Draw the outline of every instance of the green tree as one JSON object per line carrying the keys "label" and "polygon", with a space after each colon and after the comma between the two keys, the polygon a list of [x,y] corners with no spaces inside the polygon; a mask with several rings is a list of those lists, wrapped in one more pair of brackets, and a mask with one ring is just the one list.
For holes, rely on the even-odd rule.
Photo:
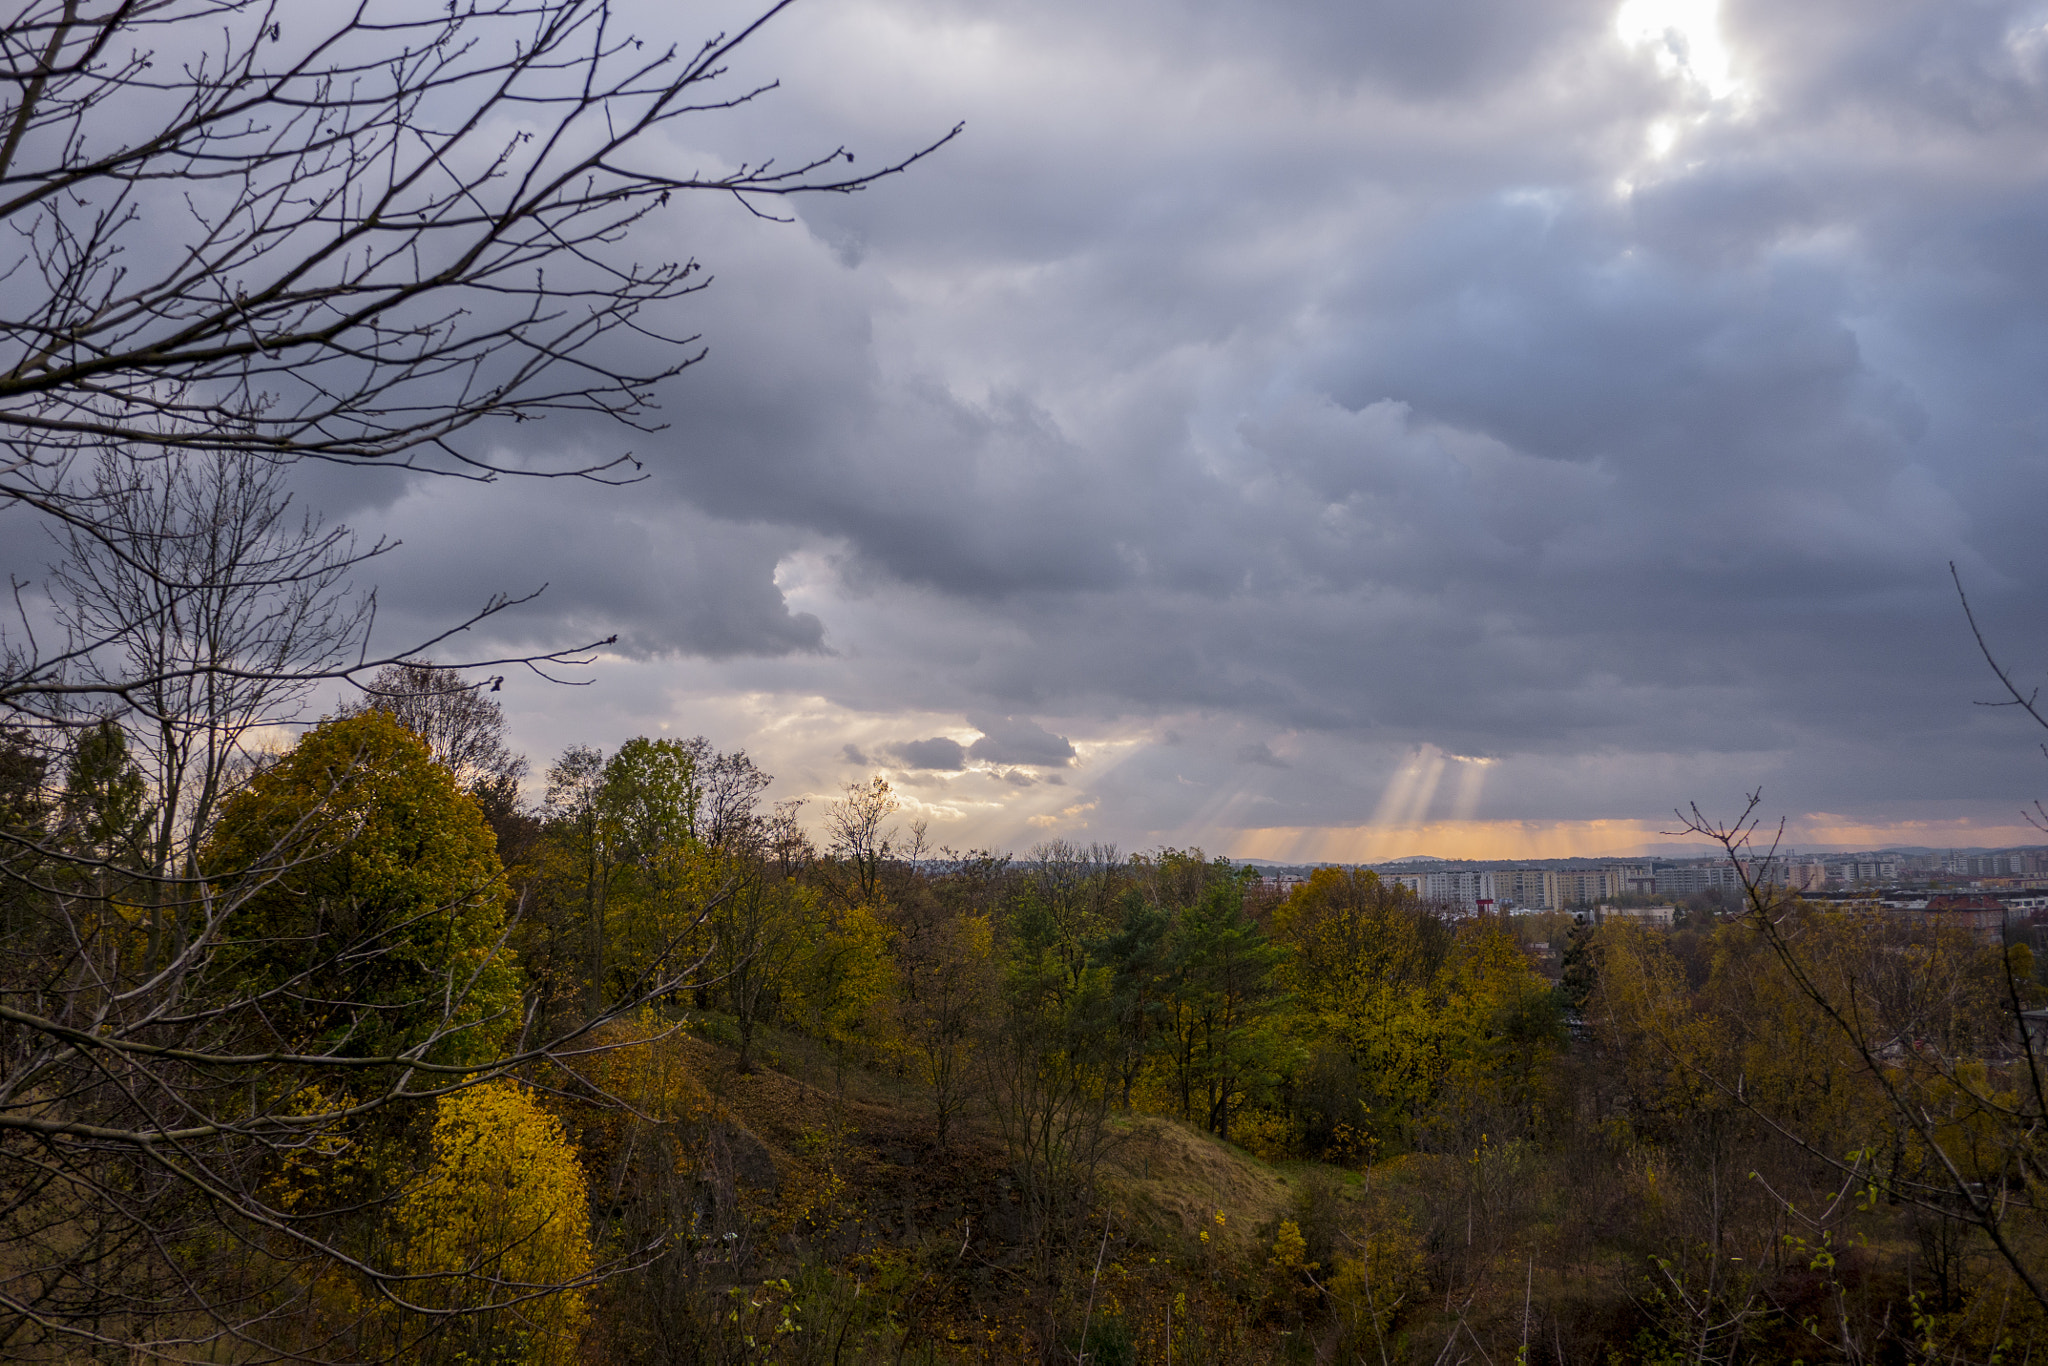
{"label": "green tree", "polygon": [[700,772],[709,757],[709,746],[700,737],[685,741],[641,737],[626,741],[604,765],[598,802],[626,859],[645,864],[667,849],[681,848],[696,838],[696,823],[704,791]]}
{"label": "green tree", "polygon": [[146,867],[149,830],[154,812],[146,780],[131,757],[126,734],[118,722],[106,718],[74,737],[61,802],[60,846],[69,857],[66,865],[53,869],[55,881],[81,909],[79,928],[87,931],[86,951],[76,966],[94,965],[79,976],[94,983],[95,993],[119,991],[129,984],[122,980],[140,963],[154,962],[133,934],[134,897],[148,888],[137,880]]}
{"label": "green tree", "polygon": [[1064,965],[1070,977],[1077,980],[1094,960],[1095,946],[1118,926],[1118,899],[1126,877],[1113,846],[1094,844],[1083,847],[1059,839],[1035,846],[1029,851],[1014,901],[1013,917],[1021,924],[1028,920],[1034,925],[1028,932]]}
{"label": "green tree", "polygon": [[1278,1077],[1285,1049],[1276,1014],[1286,1000],[1278,976],[1288,950],[1274,943],[1244,909],[1242,884],[1234,878],[1213,878],[1196,904],[1183,910],[1173,930],[1168,951],[1165,1013],[1171,1037],[1175,1082],[1184,1117],[1201,1120],[1217,1136],[1228,1139],[1233,1115],[1249,1097]]}
{"label": "green tree", "polygon": [[21,976],[23,969],[42,958],[40,931],[50,927],[38,912],[42,898],[35,888],[51,805],[45,787],[49,758],[26,730],[0,725],[0,942],[6,946],[0,956],[13,966],[3,977],[15,991],[26,985]]}
{"label": "green tree", "polygon": [[710,757],[710,746],[700,738],[683,741],[637,737],[622,744],[604,765],[595,796],[599,832],[616,873],[603,905],[609,952],[604,964],[608,999],[620,999],[639,994],[645,983],[696,961],[705,952],[703,916],[719,880],[719,870],[697,837],[697,824],[704,793],[702,773]]}
{"label": "green tree", "polygon": [[73,640],[94,642],[74,681],[118,687],[128,741],[146,775],[154,799],[142,867],[149,877],[147,962],[156,969],[179,955],[198,909],[187,900],[199,850],[208,841],[220,802],[248,775],[266,727],[295,719],[314,684],[303,675],[342,667],[359,652],[369,620],[370,599],[352,592],[347,576],[382,547],[358,554],[350,533],[292,513],[287,471],[270,456],[243,451],[170,460],[147,447],[124,442],[96,454],[87,485],[106,525],[93,531],[75,522],[64,529],[53,585],[56,612]]}
{"label": "green tree", "polygon": [[784,873],[757,851],[736,851],[717,854],[718,895],[710,909],[711,953],[707,972],[734,1018],[739,1038],[737,1066],[742,1073],[752,1071],[754,1042],[760,1025],[789,990],[796,967],[806,955],[805,932],[822,923],[817,890]]}
{"label": "green tree", "polygon": [[1565,945],[1561,958],[1560,990],[1567,1008],[1575,1015],[1583,1015],[1598,986],[1600,964],[1595,940],[1597,927],[1589,919],[1578,918],[1567,933]]}
{"label": "green tree", "polygon": [[116,720],[105,719],[77,734],[67,769],[63,803],[63,820],[69,846],[87,859],[134,869],[145,845],[150,813],[148,784],[131,757],[126,733]]}
{"label": "green tree", "polygon": [[[700,44],[627,28],[605,0],[467,0],[460,4],[271,5],[237,0],[22,0],[8,9],[0,147],[7,288],[0,291],[1,506],[47,530],[76,532],[150,581],[143,612],[183,612],[220,582],[174,544],[190,529],[131,523],[86,467],[105,450],[169,471],[214,457],[268,471],[304,460],[462,474],[535,468],[502,440],[513,422],[567,414],[644,429],[664,386],[700,353],[659,324],[704,283],[695,262],[628,246],[633,227],[678,196],[847,192],[909,164],[883,157],[855,170],[841,148],[698,177],[658,153],[683,122],[749,102],[774,82],[720,87],[735,54],[784,4]],[[195,1358],[320,1355],[332,1344],[280,1344],[275,1298],[242,1273],[209,1283],[198,1263],[271,1218],[242,1158],[310,1126],[248,1111],[251,1034],[301,1031],[311,1018],[350,1013],[317,990],[351,991],[379,973],[421,979],[356,1023],[368,1032],[412,1011],[458,1017],[510,978],[501,955],[462,972],[490,895],[465,889],[441,911],[350,942],[311,938],[392,909],[435,872],[360,867],[341,849],[405,843],[412,832],[377,827],[384,804],[348,804],[348,788],[375,785],[334,770],[329,788],[259,797],[233,837],[200,840],[184,803],[159,784],[160,812],[204,858],[159,867],[183,914],[147,979],[114,993],[10,991],[0,1086],[0,1191],[60,1191],[0,1234],[0,1355],[71,1359],[163,1350]],[[220,686],[272,684],[272,698],[395,663],[355,649],[260,651],[241,641],[121,658],[130,619],[57,645],[26,636],[0,647],[0,708],[61,727],[104,705],[136,708]],[[77,949],[94,938],[92,901],[51,892],[50,863],[92,869],[93,858],[44,839],[31,872],[57,952],[22,971],[36,980],[109,973]],[[67,1206],[127,1230],[118,1258],[38,1243]],[[165,712],[215,755],[244,708],[180,715]],[[591,450],[583,429],[550,475],[626,469],[626,454]],[[311,584],[326,568],[274,559],[240,586]],[[272,976],[263,996],[222,996],[228,966]],[[513,604],[499,595],[438,641]],[[333,1077],[360,1076],[349,1058],[319,1061]],[[188,1196],[215,1217],[181,1223]],[[138,1263],[161,1271],[160,1284],[140,1286]],[[236,862],[281,849],[288,862]]]}
{"label": "green tree", "polygon": [[790,899],[790,908],[799,918],[792,926],[797,945],[789,960],[785,990],[786,1007],[812,1034],[829,1046],[841,1071],[860,1052],[872,1055],[892,1042],[891,1004],[898,993],[893,947],[894,932],[875,907],[863,902],[839,907],[807,887]]}
{"label": "green tree", "polygon": [[1475,1135],[1527,1135],[1535,1133],[1550,1093],[1550,1063],[1564,1044],[1563,1019],[1555,991],[1533,968],[1527,956],[1498,916],[1483,916],[1462,924],[1441,978],[1444,1093],[1438,1100],[1439,1119],[1462,1123],[1461,1141],[1470,1142]]}
{"label": "green tree", "polygon": [[433,1037],[437,1053],[464,1059],[486,1058],[517,1025],[521,980],[503,945],[507,891],[492,835],[475,801],[431,758],[424,742],[380,711],[319,724],[226,804],[206,861],[229,893],[242,899],[216,963],[222,992],[263,1005],[250,1013],[294,1050],[333,1046],[358,1055],[391,1055]]}
{"label": "green tree", "polygon": [[1120,925],[1096,946],[1093,955],[1109,971],[1111,1016],[1114,1024],[1114,1066],[1120,1103],[1127,1110],[1131,1104],[1132,1090],[1157,1044],[1165,1009],[1168,938],[1173,919],[1165,910],[1146,899],[1136,887],[1127,888],[1119,902]]}
{"label": "green tree", "polygon": [[585,962],[581,976],[585,1015],[593,1017],[603,1011],[607,958],[606,919],[609,896],[622,861],[620,848],[605,814],[602,793],[605,758],[599,749],[578,745],[567,748],[548,771],[543,813],[547,825],[548,857],[542,896],[572,904],[558,919],[581,925]]}

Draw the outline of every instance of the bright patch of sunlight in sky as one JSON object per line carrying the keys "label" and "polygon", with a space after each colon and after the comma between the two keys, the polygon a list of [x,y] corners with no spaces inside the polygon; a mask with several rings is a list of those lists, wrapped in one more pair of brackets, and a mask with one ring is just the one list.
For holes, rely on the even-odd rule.
{"label": "bright patch of sunlight in sky", "polygon": [[1713,98],[1720,99],[1737,93],[1740,84],[1733,75],[1731,55],[1721,36],[1719,20],[1720,0],[1626,0],[1617,13],[1615,26],[1621,39],[1632,46],[1652,47],[1661,70],[1683,74],[1699,84]]}

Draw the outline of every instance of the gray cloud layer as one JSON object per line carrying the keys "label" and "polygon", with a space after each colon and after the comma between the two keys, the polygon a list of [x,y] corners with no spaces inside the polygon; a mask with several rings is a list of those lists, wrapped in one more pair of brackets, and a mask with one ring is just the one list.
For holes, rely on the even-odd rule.
{"label": "gray cloud layer", "polygon": [[[797,12],[745,65],[786,85],[756,109],[681,133],[679,165],[843,142],[878,157],[967,118],[966,138],[914,173],[854,198],[798,204],[802,223],[778,228],[722,204],[678,205],[650,233],[710,263],[717,283],[677,320],[714,349],[669,395],[670,429],[636,444],[654,477],[630,490],[420,488],[354,514],[408,535],[410,578],[385,590],[402,617],[428,622],[497,588],[552,582],[521,641],[621,632],[634,659],[727,658],[693,686],[959,718],[980,741],[874,739],[853,751],[938,775],[986,764],[1066,767],[1079,740],[1145,732],[1156,739],[1097,783],[1095,820],[1130,837],[1196,819],[1210,790],[1245,795],[1244,824],[1356,824],[1415,746],[1503,761],[1470,815],[1523,819],[1645,813],[1767,781],[1790,808],[1899,818],[2009,804],[2048,786],[2021,733],[1969,704],[1988,693],[1945,576],[1956,559],[2016,666],[2038,677],[2048,469],[2048,32],[2024,5],[1726,3],[1720,20],[1739,92],[1716,93],[1615,36],[1613,7],[1581,3],[1009,4],[852,0]],[[616,443],[617,434],[567,425],[541,434],[560,449]],[[537,696],[534,734],[568,735],[574,710]],[[789,566],[815,567],[798,602]]]}

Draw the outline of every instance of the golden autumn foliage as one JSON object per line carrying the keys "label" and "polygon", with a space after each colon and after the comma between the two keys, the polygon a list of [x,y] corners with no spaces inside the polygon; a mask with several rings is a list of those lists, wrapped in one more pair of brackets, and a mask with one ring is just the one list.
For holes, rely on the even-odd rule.
{"label": "golden autumn foliage", "polygon": [[1353,1117],[1383,1129],[1429,1104],[1442,1080],[1442,1022],[1435,982],[1448,949],[1448,934],[1402,888],[1381,882],[1371,871],[1321,868],[1275,912],[1275,937],[1295,950],[1287,972],[1299,1006],[1314,1033],[1342,1044],[1360,1073],[1370,1079],[1364,1111]]}
{"label": "golden autumn foliage", "polygon": [[593,1269],[586,1177],[559,1123],[515,1083],[491,1083],[456,1092],[438,1101],[432,1135],[432,1162],[423,1180],[400,1201],[394,1216],[402,1269],[412,1278],[404,1292],[416,1303],[432,1309],[469,1311],[450,1322],[420,1360],[508,1363],[551,1363],[572,1361],[588,1316],[580,1283]]}
{"label": "golden autumn foliage", "polygon": [[866,1052],[873,1057],[889,1049],[894,1039],[889,1016],[898,978],[891,951],[893,934],[879,906],[862,900],[831,912],[814,900],[810,907],[815,917],[802,933],[801,946],[788,974],[787,991],[793,1014],[817,1036],[843,1053]]}
{"label": "golden autumn foliage", "polygon": [[[495,948],[506,897],[486,828],[412,738],[375,713],[318,728],[234,801],[210,855],[250,905],[210,970],[278,1002],[255,1026],[341,1050],[397,1047],[457,1027],[427,1060],[467,1062],[503,1042],[478,1024],[518,1001],[570,1042],[501,1062],[491,1079],[416,1110],[362,1111],[356,1078],[399,1071],[385,1062],[314,1076],[295,1058],[232,1092],[292,1138],[250,1163],[277,1218],[244,1261],[270,1275],[278,1337],[344,1357],[474,1363],[654,1360],[713,1365],[1043,1359],[1205,1362],[1503,1360],[2001,1360],[2046,1340],[2026,1268],[2042,1264],[2040,1101],[2011,1014],[2035,1002],[2032,956],[1919,921],[1784,902],[1773,921],[1692,905],[1677,924],[1460,914],[1359,869],[1322,868],[1281,896],[1246,869],[1190,849],[1128,859],[1053,842],[1023,860],[892,855],[887,784],[857,789],[831,854],[819,855],[788,808],[711,827],[704,775],[740,771],[702,741],[632,741],[610,761],[581,750],[527,834],[520,969]],[[316,1232],[340,1255],[300,1275],[299,1230]],[[694,973],[637,989],[680,957]]]}
{"label": "golden autumn foliage", "polygon": [[1312,1302],[1316,1292],[1311,1277],[1321,1266],[1309,1259],[1307,1244],[1298,1223],[1292,1219],[1282,1219],[1278,1224],[1266,1263],[1267,1294],[1276,1306],[1290,1308]]}
{"label": "golden autumn foliage", "polygon": [[1371,1205],[1362,1230],[1347,1250],[1336,1255],[1327,1283],[1330,1300],[1344,1331],[1345,1341],[1361,1359],[1379,1359],[1398,1318],[1429,1290],[1428,1270],[1422,1247],[1399,1207],[1383,1201]]}
{"label": "golden autumn foliage", "polygon": [[623,1103],[624,1108],[610,1107],[607,1113],[644,1116],[657,1122],[692,1121],[706,1117],[714,1105],[686,1059],[687,1036],[680,1026],[662,1019],[652,1008],[644,1008],[632,1017],[610,1021],[593,1032],[588,1053],[570,1063],[570,1070],[604,1096]]}
{"label": "golden autumn foliage", "polygon": [[1284,973],[1295,998],[1296,1030],[1315,1042],[1339,1046],[1362,1083],[1357,1109],[1342,1124],[1363,1125],[1383,1142],[1419,1118],[1442,1110],[1507,1112],[1533,1124],[1544,1100],[1546,1063],[1558,1047],[1558,1020],[1552,991],[1499,921],[1481,917],[1454,931],[1407,892],[1364,869],[1317,869],[1273,914],[1275,938],[1293,951]]}
{"label": "golden autumn foliage", "polygon": [[587,1049],[550,1076],[564,1098],[554,1103],[571,1127],[571,1136],[588,1172],[607,1185],[633,1175],[688,1173],[698,1165],[699,1154],[688,1140],[703,1125],[723,1118],[721,1107],[708,1092],[687,1055],[691,1044],[681,1028],[646,1008],[630,1018],[611,1021],[592,1032]]}
{"label": "golden autumn foliage", "polygon": [[1548,1063],[1561,1046],[1561,1021],[1553,992],[1499,920],[1479,917],[1460,927],[1440,981],[1441,997],[1439,1035],[1442,1041],[1444,1106],[1467,1112],[1474,1123],[1485,1123],[1489,1114],[1531,1133],[1541,1123],[1549,1092]]}
{"label": "golden autumn foliage", "polygon": [[[1952,1155],[1969,1167],[1978,1161],[1969,1151],[1988,1142],[1989,1112],[2014,1109],[2015,1097],[1978,1058],[1998,1050],[1997,951],[1979,946],[1966,934],[1943,929],[1906,930],[1865,914],[1798,906],[1782,922],[1793,956],[1775,953],[1746,919],[1715,927],[1706,981],[1693,991],[1667,937],[1628,923],[1601,927],[1602,975],[1594,1010],[1647,1124],[1738,1109],[1768,1117],[1829,1158],[1857,1152],[1892,1162],[1925,1158],[1926,1139],[1898,1122],[1887,1089],[1955,1141]],[[1836,1016],[1816,1005],[1814,991],[1835,1005]]]}

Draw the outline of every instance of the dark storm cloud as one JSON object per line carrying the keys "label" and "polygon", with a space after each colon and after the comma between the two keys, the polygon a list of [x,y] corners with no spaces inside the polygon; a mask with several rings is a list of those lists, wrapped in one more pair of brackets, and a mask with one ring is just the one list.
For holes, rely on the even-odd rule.
{"label": "dark storm cloud", "polygon": [[1029,718],[1009,716],[977,716],[969,719],[983,733],[966,751],[971,758],[992,764],[1058,767],[1073,763],[1076,751],[1066,737],[1053,734]]}
{"label": "dark storm cloud", "polygon": [[[1742,92],[1719,97],[1614,39],[1612,4],[975,5],[867,0],[775,30],[748,70],[786,78],[772,101],[678,141],[677,164],[841,141],[872,157],[967,118],[968,135],[925,167],[855,198],[798,204],[800,225],[769,226],[729,205],[679,205],[652,227],[713,267],[715,285],[657,326],[706,334],[712,356],[669,391],[667,431],[634,441],[655,477],[623,493],[511,492],[486,515],[397,501],[393,525],[432,528],[405,606],[425,618],[527,577],[554,580],[530,634],[616,624],[635,653],[727,656],[732,688],[958,716],[984,732],[962,755],[944,738],[848,749],[924,767],[1073,765],[1076,741],[1170,719],[1191,743],[1125,761],[1102,790],[1161,829],[1228,783],[1247,785],[1246,820],[1360,821],[1392,764],[1419,744],[1493,760],[1478,814],[1599,816],[1621,802],[1654,812],[1693,774],[1735,790],[1761,773],[1815,809],[2032,790],[2023,740],[1967,704],[1984,693],[1945,573],[1958,560],[2019,668],[2039,672],[2048,440],[2048,41],[2020,6],[1728,4],[1722,25]],[[558,446],[617,440],[593,427],[541,423]]]}
{"label": "dark storm cloud", "polygon": [[633,658],[682,652],[714,658],[821,651],[824,627],[812,614],[791,611],[774,579],[777,562],[796,540],[789,532],[716,520],[669,501],[650,505],[634,491],[555,482],[541,495],[515,480],[484,490],[429,479],[395,503],[376,525],[403,543],[382,563],[385,595],[400,606],[382,619],[387,646],[474,611],[494,593],[544,592],[496,621],[490,634],[520,646],[577,643],[617,634],[616,651]]}
{"label": "dark storm cloud", "polygon": [[889,746],[887,752],[909,768],[945,771],[959,771],[965,766],[967,751],[959,742],[945,737],[934,737],[924,740],[903,742]]}

